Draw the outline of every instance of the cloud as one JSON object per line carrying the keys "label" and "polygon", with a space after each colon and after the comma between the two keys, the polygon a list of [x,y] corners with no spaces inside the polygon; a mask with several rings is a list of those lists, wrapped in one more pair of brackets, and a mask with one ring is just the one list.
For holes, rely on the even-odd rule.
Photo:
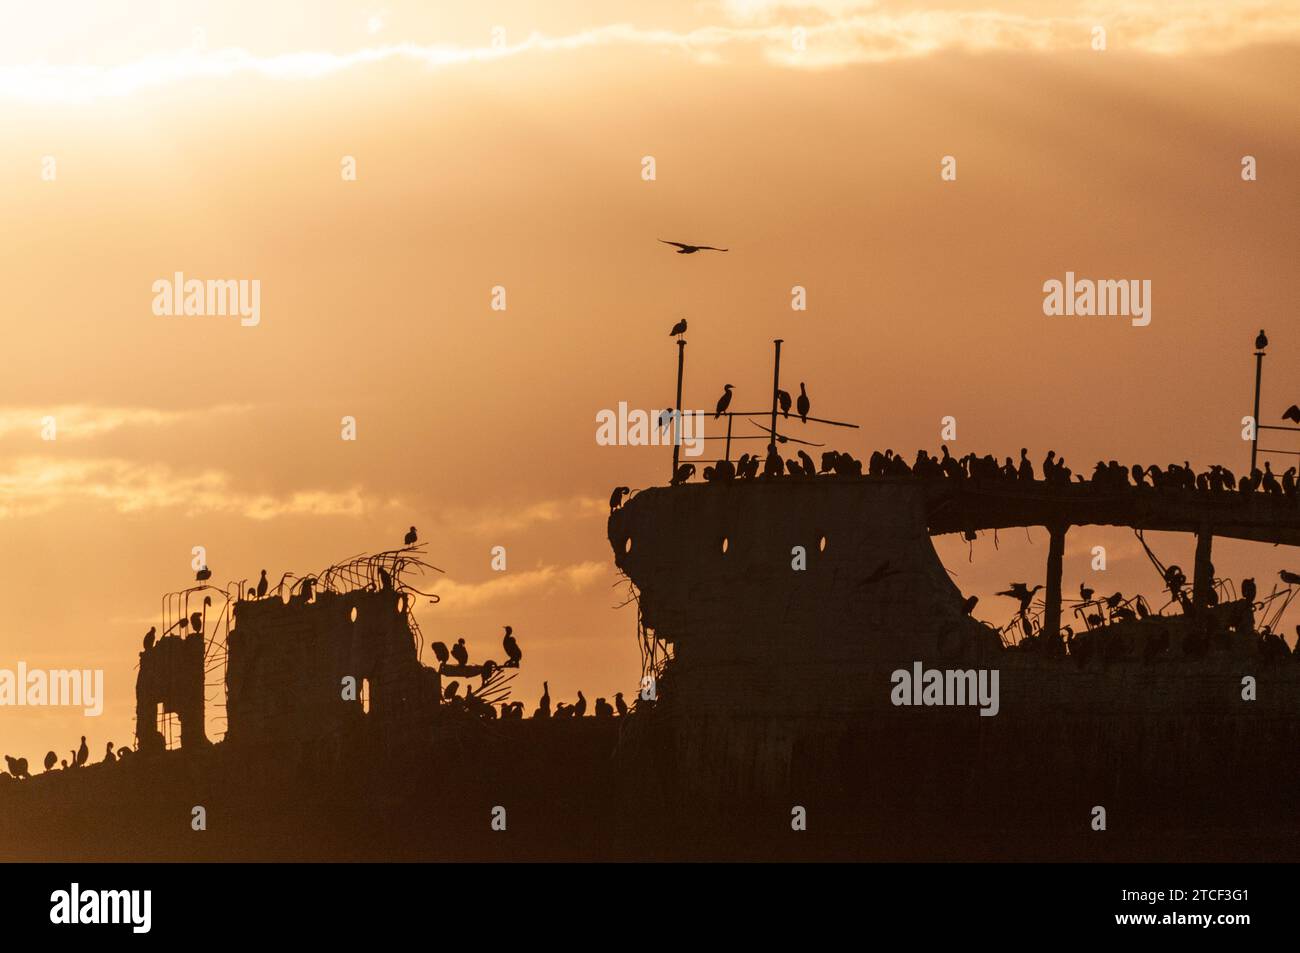
{"label": "cloud", "polygon": [[608,514],[607,503],[595,498],[576,497],[568,500],[546,500],[511,508],[499,507],[450,510],[442,516],[442,521],[459,531],[480,535],[517,533],[537,525],[546,525],[573,519],[604,517]]}
{"label": "cloud", "polygon": [[290,516],[359,516],[378,507],[357,487],[339,491],[312,489],[281,495],[241,492],[234,488],[229,474],[215,469],[179,474],[166,465],[137,463],[118,459],[53,460],[43,457],[23,457],[0,472],[0,519],[41,515],[64,505],[79,502],[104,502],[122,514],[162,509],[179,509],[187,512],[224,513],[261,521]]}
{"label": "cloud", "polygon": [[61,405],[54,407],[0,407],[0,438],[15,434],[27,434],[34,438],[41,435],[46,418],[53,418],[56,432],[56,439],[77,439],[101,436],[123,428],[162,427],[186,424],[215,415],[246,412],[253,408],[245,405],[219,405],[214,407],[191,410],[171,411],[142,407],[106,407],[91,405]]}
{"label": "cloud", "polygon": [[605,578],[613,578],[614,572],[608,565],[590,560],[565,566],[544,566],[537,569],[507,573],[480,583],[464,583],[449,579],[442,580],[434,588],[440,599],[440,606],[455,612],[469,612],[523,598],[562,592],[579,593]]}
{"label": "cloud", "polygon": [[[728,54],[757,55],[770,63],[793,68],[819,68],[913,58],[944,50],[1057,52],[1088,50],[1094,26],[1106,27],[1109,49],[1152,54],[1218,53],[1257,43],[1296,42],[1300,37],[1300,8],[1278,0],[1199,0],[1175,5],[1110,0],[1068,3],[1054,16],[1030,15],[997,8],[995,0],[982,9],[912,9],[905,5],[837,0],[725,0],[717,11],[723,22],[674,31],[619,22],[555,37],[536,32],[513,44],[473,46],[403,42],[340,52],[309,50],[258,55],[237,46],[212,51],[199,47],[161,52],[117,64],[35,62],[0,66],[0,98],[39,102],[83,102],[191,80],[217,80],[250,74],[276,80],[309,80],[376,63],[402,59],[429,69],[492,62],[531,53],[552,53],[613,46],[670,49],[699,62],[724,63]],[[802,30],[802,45],[795,43],[795,29]]]}

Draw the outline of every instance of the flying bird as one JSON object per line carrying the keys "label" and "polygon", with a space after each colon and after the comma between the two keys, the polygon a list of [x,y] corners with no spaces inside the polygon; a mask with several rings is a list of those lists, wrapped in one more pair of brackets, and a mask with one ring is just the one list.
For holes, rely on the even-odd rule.
{"label": "flying bird", "polygon": [[715,417],[716,418],[726,411],[731,401],[732,397],[733,385],[725,384],[723,393],[716,404]]}
{"label": "flying bird", "polygon": [[806,423],[810,407],[810,401],[806,393],[805,385],[802,381],[800,384],[800,395],[797,401],[797,410],[803,422]]}
{"label": "flying bird", "polygon": [[1269,342],[1264,330],[1261,329],[1255,340],[1255,346],[1258,351],[1262,351],[1267,348]]}
{"label": "flying bird", "polygon": [[1005,596],[1019,600],[1021,613],[1026,612],[1034,594],[1044,586],[1036,584],[1031,590],[1026,583],[1013,582],[1007,591],[998,591],[997,595]]}
{"label": "flying bird", "polygon": [[1282,414],[1282,419],[1294,422],[1300,425],[1300,405],[1293,404]]}
{"label": "flying bird", "polygon": [[[678,248],[677,254],[689,255],[704,250],[710,250],[722,252],[729,251],[725,248],[718,248],[711,246],[694,245],[672,241],[664,240],[659,240],[663,243],[675,246]],[[682,322],[683,332],[686,324]]]}
{"label": "flying bird", "polygon": [[687,329],[687,319],[682,319],[675,323],[670,332],[670,336],[674,336],[679,337],[685,333]]}
{"label": "flying bird", "polygon": [[413,545],[417,542],[418,536],[416,528],[412,525],[404,538],[404,544],[408,546]]}

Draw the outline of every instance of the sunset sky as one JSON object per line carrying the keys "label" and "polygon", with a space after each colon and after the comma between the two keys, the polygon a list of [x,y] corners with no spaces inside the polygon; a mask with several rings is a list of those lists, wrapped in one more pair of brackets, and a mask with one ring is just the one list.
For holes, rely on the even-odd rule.
{"label": "sunset sky", "polygon": [[[597,446],[595,414],[619,404],[658,409],[672,400],[675,320],[689,318],[685,404],[711,409],[724,383],[736,384],[737,406],[768,403],[772,338],[784,338],[783,379],[792,392],[805,380],[816,412],[863,426],[836,445],[865,458],[874,448],[938,451],[941,417],[958,418],[953,453],[1062,453],[1076,472],[1104,459],[1248,466],[1240,419],[1251,411],[1254,333],[1268,328],[1263,422],[1299,400],[1296,263],[1300,258],[1300,2],[869,2],[817,0],[634,3],[222,2],[48,2],[6,11],[0,37],[0,270],[7,314],[0,378],[0,667],[103,668],[108,696],[102,718],[60,709],[0,709],[0,750],[39,762],[45,750],[132,742],[136,653],[165,593],[192,583],[191,547],[204,545],[217,581],[313,571],[354,553],[394,547],[413,523],[445,576],[426,582],[443,600],[417,611],[427,639],[466,638],[473,658],[501,657],[500,626],[512,624],[526,655],[516,694],[533,706],[544,677],[557,701],[633,691],[639,672],[634,622],[603,535],[610,487],[665,483],[670,463],[664,448]],[[1039,529],[964,542],[936,542],[960,589],[982,596],[976,616],[1004,623],[1015,604],[991,594],[1013,579],[1041,580],[1046,534]],[[1066,275],[1152,281],[1152,320],[1044,316],[1042,283]],[[154,315],[152,283],[180,271],[188,277],[260,280],[262,320]],[[1110,568],[1097,591],[1160,589],[1131,533],[1081,527],[1068,536],[1064,590],[1074,593],[1094,544],[1109,547]],[[1218,542],[1214,562],[1222,575],[1256,575],[1264,593],[1300,556],[1289,549]],[[1152,536],[1164,560],[1191,566],[1190,538]],[[727,246],[727,254],[675,255],[659,238]],[[357,418],[358,440],[339,439],[342,416]],[[792,286],[807,288],[807,311],[790,309]],[[508,550],[505,574],[488,565],[496,545]],[[942,157],[956,157],[957,180],[940,179]],[[491,310],[493,286],[506,288],[507,310]],[[1257,159],[1258,181],[1241,178],[1246,155]],[[345,155],[356,158],[356,182],[339,174]],[[57,440],[41,439],[44,417],[56,418]],[[656,179],[642,179],[643,156],[655,157]]]}

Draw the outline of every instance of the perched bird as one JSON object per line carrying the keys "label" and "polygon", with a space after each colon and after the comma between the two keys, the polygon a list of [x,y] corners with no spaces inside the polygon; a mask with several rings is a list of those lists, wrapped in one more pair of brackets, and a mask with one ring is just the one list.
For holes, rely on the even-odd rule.
{"label": "perched bird", "polygon": [[258,599],[264,598],[267,593],[269,584],[267,577],[267,571],[263,568],[256,590],[256,595]]}
{"label": "perched bird", "polygon": [[539,701],[538,709],[535,713],[534,717],[539,717],[548,718],[551,714],[551,698],[549,694],[549,684],[545,680],[543,693]]}
{"label": "perched bird", "polygon": [[818,472],[815,464],[811,457],[803,450],[798,450],[797,454],[802,464],[804,475],[809,476],[815,476]]}
{"label": "perched bird", "polygon": [[687,482],[695,474],[696,470],[694,464],[680,464],[671,481],[673,485],[678,485]]}
{"label": "perched bird", "polygon": [[143,647],[146,652],[151,649],[155,643],[156,635],[156,626],[152,626],[145,636],[143,642]]}
{"label": "perched bird", "polygon": [[1081,581],[1079,591],[1081,598],[1083,602],[1089,602],[1092,600],[1094,593],[1093,589],[1085,587],[1085,586]]}
{"label": "perched bird", "polygon": [[971,615],[979,600],[978,596],[972,595],[963,601],[962,609],[964,615]]}
{"label": "perched bird", "polygon": [[706,250],[712,250],[722,252],[728,251],[728,249],[711,246],[692,245],[668,240],[658,240],[664,243],[678,247],[677,253],[686,255],[693,254],[699,251]]}
{"label": "perched bird", "polygon": [[628,707],[624,700],[622,691],[615,694],[615,707],[619,716],[626,716],[628,712]]}
{"label": "perched bird", "polygon": [[667,407],[660,412],[658,419],[658,428],[661,432],[665,430],[672,424],[677,412],[675,408]]}
{"label": "perched bird", "polygon": [[613,707],[609,705],[604,697],[597,697],[594,712],[596,718],[604,718],[613,717],[614,713]]}
{"label": "perched bird", "polygon": [[109,741],[106,746],[106,751],[102,762],[112,762],[116,760],[113,750],[114,746],[113,742]]}
{"label": "perched bird", "polygon": [[459,665],[464,666],[468,665],[468,652],[464,638],[462,636],[450,649],[451,654],[456,660]]}
{"label": "perched bird", "polygon": [[1261,329],[1255,340],[1255,346],[1258,351],[1262,351],[1267,348],[1269,342],[1264,330]]}
{"label": "perched bird", "polygon": [[716,403],[715,418],[716,418],[726,411],[731,401],[732,397],[733,385],[727,384],[724,387],[724,392]]}
{"label": "perched bird", "polygon": [[196,634],[202,634],[203,630],[203,617],[199,612],[195,612],[190,615],[190,630]]}
{"label": "perched bird", "polygon": [[622,503],[623,497],[630,493],[630,488],[625,486],[619,486],[614,488],[609,501],[611,514],[620,507]]}
{"label": "perched bird", "polygon": [[83,766],[87,762],[89,755],[89,750],[87,745],[85,736],[81,736],[81,744],[75,755],[77,766]]}
{"label": "perched bird", "polygon": [[1290,421],[1300,425],[1300,405],[1293,404],[1282,414],[1282,419]]}
{"label": "perched bird", "polygon": [[792,404],[792,398],[789,393],[782,389],[778,389],[777,394],[778,402],[782,413],[784,417],[788,417]]}
{"label": "perched bird", "polygon": [[50,771],[58,760],[56,753],[51,750],[46,754],[44,761],[44,771]]}
{"label": "perched bird", "polygon": [[580,718],[585,715],[587,708],[587,701],[581,691],[577,691],[578,701],[573,707],[573,712],[575,716]]}
{"label": "perched bird", "polygon": [[27,759],[21,758],[16,759],[6,754],[5,757],[9,773],[14,779],[30,778]]}
{"label": "perched bird", "polygon": [[670,336],[675,336],[679,337],[685,333],[687,329],[687,320],[683,318],[676,323],[672,328],[670,332]]}
{"label": "perched bird", "polygon": [[443,696],[446,701],[456,697],[459,686],[458,681],[453,680],[444,688]]}
{"label": "perched bird", "polygon": [[418,536],[416,528],[417,527],[411,526],[404,538],[404,545],[409,546],[413,545],[417,542]]}
{"label": "perched bird", "polygon": [[797,401],[797,411],[803,422],[806,423],[810,408],[810,401],[807,395],[804,382],[800,382],[800,395]]}
{"label": "perched bird", "polygon": [[1242,579],[1241,592],[1242,599],[1253,602],[1257,594],[1257,585],[1255,579],[1250,577]]}
{"label": "perched bird", "polygon": [[382,590],[389,590],[393,589],[393,582],[391,574],[383,567],[378,567],[378,573],[380,577],[381,587]]}
{"label": "perched bird", "polygon": [[515,638],[512,633],[512,627],[508,625],[504,627],[503,647],[507,655],[508,660],[507,664],[517,667],[522,657],[522,652]]}
{"label": "perched bird", "polygon": [[445,664],[449,660],[450,656],[446,644],[440,641],[434,641],[430,647],[439,663]]}
{"label": "perched bird", "polygon": [[1300,574],[1285,570],[1281,570],[1279,573],[1281,580],[1289,585],[1293,585],[1300,584]]}
{"label": "perched bird", "polygon": [[196,581],[206,581],[210,579],[212,574],[208,566],[205,565],[196,572]]}

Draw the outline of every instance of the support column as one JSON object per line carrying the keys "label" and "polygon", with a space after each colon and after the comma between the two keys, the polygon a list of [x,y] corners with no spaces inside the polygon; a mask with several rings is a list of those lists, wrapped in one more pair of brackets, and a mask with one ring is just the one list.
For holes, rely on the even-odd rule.
{"label": "support column", "polygon": [[1208,606],[1213,588],[1213,567],[1210,561],[1213,535],[1207,524],[1198,531],[1193,580],[1193,604],[1196,609],[1202,609]]}
{"label": "support column", "polygon": [[1049,546],[1046,570],[1045,597],[1045,606],[1042,627],[1042,642],[1049,651],[1053,653],[1063,651],[1064,647],[1060,639],[1061,620],[1063,560],[1065,537],[1069,527],[1068,523],[1047,526],[1049,534]]}

